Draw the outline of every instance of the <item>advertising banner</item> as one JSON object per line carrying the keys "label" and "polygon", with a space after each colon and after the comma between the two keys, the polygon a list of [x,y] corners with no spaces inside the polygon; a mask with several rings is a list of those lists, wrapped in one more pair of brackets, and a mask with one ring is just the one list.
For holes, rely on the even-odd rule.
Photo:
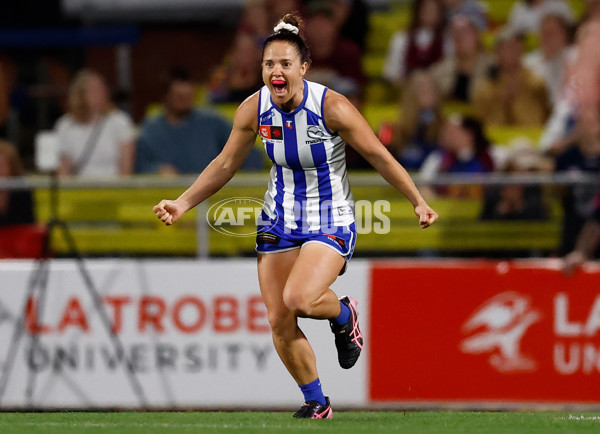
{"label": "advertising banner", "polygon": [[[1,407],[137,407],[143,405],[165,408],[176,407],[232,408],[237,407],[294,407],[302,403],[302,395],[275,352],[264,306],[259,290],[255,260],[171,261],[96,260],[85,262],[101,298],[100,307],[123,347],[111,340],[105,324],[75,263],[67,260],[51,261],[46,291],[26,297],[26,289],[35,267],[31,261],[0,261],[0,367],[8,382],[0,402]],[[333,336],[326,321],[302,320],[300,324],[314,347],[324,391],[338,405],[366,405],[366,356],[349,373],[338,366]],[[368,263],[354,260],[348,271],[334,286],[342,295],[348,293],[357,298],[365,311],[369,309],[367,293]],[[19,340],[14,342],[15,329],[23,331]],[[8,364],[10,348],[15,356],[13,365]],[[18,320],[24,310],[24,320],[20,328]]]}
{"label": "advertising banner", "polygon": [[495,402],[600,403],[600,267],[588,266],[569,278],[558,272],[558,262],[514,262],[442,261],[418,262],[374,262],[371,274],[372,299],[371,334],[370,397],[374,402],[397,401],[424,402]]}

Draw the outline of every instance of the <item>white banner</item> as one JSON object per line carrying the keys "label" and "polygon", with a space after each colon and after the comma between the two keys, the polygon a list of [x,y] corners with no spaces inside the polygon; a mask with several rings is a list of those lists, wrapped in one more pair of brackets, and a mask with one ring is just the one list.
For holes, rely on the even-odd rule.
{"label": "white banner", "polygon": [[[123,346],[122,352],[112,343],[75,262],[68,260],[51,261],[45,298],[38,293],[26,300],[26,290],[35,265],[27,261],[0,261],[0,364],[9,381],[0,402],[1,407],[135,407],[142,404],[141,397],[135,392],[127,373],[125,360],[129,360],[135,377],[139,381],[147,403],[155,407],[294,407],[302,402],[302,395],[279,359],[273,347],[264,305],[260,297],[255,260],[174,261],[92,260],[85,263],[102,298],[102,307]],[[333,338],[327,321],[302,320],[301,325],[314,348],[324,392],[331,397],[333,405],[358,406],[367,404],[367,354],[363,354],[354,369],[346,371],[339,368]],[[352,261],[348,271],[333,287],[339,295],[350,294],[359,301],[362,315],[361,327],[368,340],[368,262]],[[17,320],[25,305],[24,334],[18,342],[14,365],[10,367],[6,362]],[[37,345],[31,340],[32,332],[39,331]]]}

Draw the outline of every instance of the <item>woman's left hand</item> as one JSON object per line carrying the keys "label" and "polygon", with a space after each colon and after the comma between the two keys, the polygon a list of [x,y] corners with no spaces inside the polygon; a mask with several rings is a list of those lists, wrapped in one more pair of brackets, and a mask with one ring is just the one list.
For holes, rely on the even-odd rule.
{"label": "woman's left hand", "polygon": [[430,226],[438,220],[438,214],[431,208],[425,203],[423,203],[418,205],[414,208],[416,216],[419,218],[419,226],[424,229]]}

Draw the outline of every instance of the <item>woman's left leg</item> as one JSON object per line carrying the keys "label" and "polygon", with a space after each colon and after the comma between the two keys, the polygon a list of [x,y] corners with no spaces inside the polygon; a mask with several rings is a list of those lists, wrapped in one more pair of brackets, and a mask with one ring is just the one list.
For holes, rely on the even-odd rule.
{"label": "woman's left leg", "polygon": [[337,296],[330,288],[336,279],[345,262],[345,258],[330,248],[319,243],[308,243],[303,245],[286,282],[283,294],[283,300],[288,309],[297,316],[318,319],[334,319],[340,314],[341,307]]}

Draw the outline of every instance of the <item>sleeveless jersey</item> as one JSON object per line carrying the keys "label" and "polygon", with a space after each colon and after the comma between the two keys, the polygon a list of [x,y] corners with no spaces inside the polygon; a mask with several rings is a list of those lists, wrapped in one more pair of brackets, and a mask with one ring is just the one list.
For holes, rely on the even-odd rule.
{"label": "sleeveless jersey", "polygon": [[327,87],[313,82],[304,81],[304,99],[298,108],[289,113],[283,112],[272,102],[269,90],[266,86],[260,89],[258,111],[259,132],[269,158],[273,162],[263,210],[270,219],[277,219],[283,222],[286,228],[316,230],[321,227],[346,226],[354,222],[354,204],[347,177],[345,154],[345,143],[340,136],[329,131],[323,118],[323,108]]}

